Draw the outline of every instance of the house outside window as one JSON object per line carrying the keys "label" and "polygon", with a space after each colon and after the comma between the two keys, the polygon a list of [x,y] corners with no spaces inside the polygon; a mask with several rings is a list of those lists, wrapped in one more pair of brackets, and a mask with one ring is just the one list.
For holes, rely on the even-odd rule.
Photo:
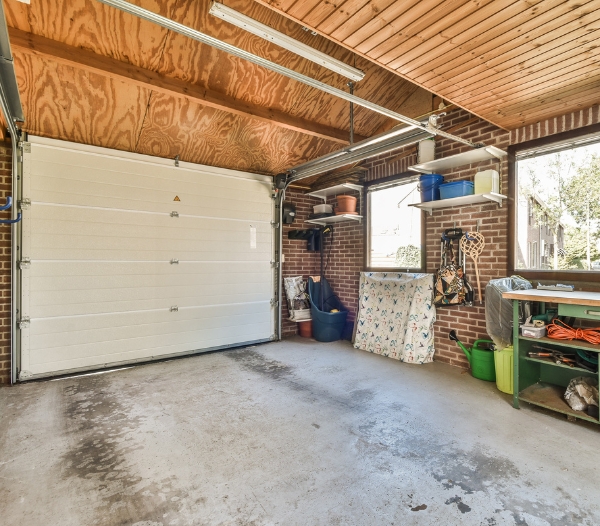
{"label": "house outside window", "polygon": [[420,197],[418,177],[411,174],[391,179],[368,187],[367,192],[368,225],[367,232],[368,238],[367,267],[373,270],[385,269],[412,270],[423,270],[425,263],[423,253],[422,211],[409,205],[420,203]]}
{"label": "house outside window", "polygon": [[533,148],[527,148],[527,143],[513,147],[514,162],[512,166],[515,186],[514,224],[513,263],[515,271],[524,270],[549,271],[564,273],[600,270],[600,130],[574,138],[572,132],[566,140],[560,141],[558,135],[554,138],[556,142],[536,140]]}

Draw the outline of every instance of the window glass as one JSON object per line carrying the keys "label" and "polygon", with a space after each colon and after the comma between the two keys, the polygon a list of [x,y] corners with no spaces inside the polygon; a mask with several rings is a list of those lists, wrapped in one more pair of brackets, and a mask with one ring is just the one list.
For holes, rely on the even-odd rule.
{"label": "window glass", "polygon": [[420,193],[418,187],[418,178],[411,177],[400,183],[381,187],[376,187],[369,191],[369,244],[370,248],[369,261],[369,267],[376,268],[421,269],[423,265],[421,250],[421,219],[422,213],[420,209],[408,205],[420,203]]}
{"label": "window glass", "polygon": [[585,144],[573,144],[560,148],[555,146],[554,151],[524,152],[517,154],[516,169],[517,184],[515,269],[547,270],[600,270],[600,137],[596,137],[594,143],[587,139]]}

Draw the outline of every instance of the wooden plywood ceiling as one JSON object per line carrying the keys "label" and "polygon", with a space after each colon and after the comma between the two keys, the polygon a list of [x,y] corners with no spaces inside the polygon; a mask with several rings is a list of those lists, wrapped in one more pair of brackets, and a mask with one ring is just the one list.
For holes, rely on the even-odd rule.
{"label": "wooden plywood ceiling", "polygon": [[600,2],[596,0],[329,0],[256,0],[384,67],[483,118],[501,127],[509,129],[590,106],[600,101]]}
{"label": "wooden plywood ceiling", "polygon": [[[32,0],[30,5],[10,0],[5,6],[18,81],[26,118],[24,130],[44,136],[166,157],[180,156],[184,161],[271,174],[336,150],[349,141],[349,104],[331,96],[93,0]],[[354,94],[413,118],[432,110],[432,94],[322,36],[313,36],[294,21],[252,1],[230,0],[227,5],[366,72],[365,78],[356,86]],[[336,87],[348,90],[346,79],[210,15],[210,0],[133,0],[135,4]],[[397,123],[363,108],[355,108],[355,132],[359,139],[387,130]]]}

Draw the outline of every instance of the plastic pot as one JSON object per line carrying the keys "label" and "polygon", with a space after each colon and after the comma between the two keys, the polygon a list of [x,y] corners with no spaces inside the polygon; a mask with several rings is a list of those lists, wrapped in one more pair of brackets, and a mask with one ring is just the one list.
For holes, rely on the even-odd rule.
{"label": "plastic pot", "polygon": [[337,199],[337,214],[347,213],[351,213],[352,214],[356,212],[357,198],[353,196],[343,195],[338,195],[336,199]]}
{"label": "plastic pot", "polygon": [[307,320],[303,321],[298,321],[299,334],[301,337],[310,338],[312,337],[312,320]]}

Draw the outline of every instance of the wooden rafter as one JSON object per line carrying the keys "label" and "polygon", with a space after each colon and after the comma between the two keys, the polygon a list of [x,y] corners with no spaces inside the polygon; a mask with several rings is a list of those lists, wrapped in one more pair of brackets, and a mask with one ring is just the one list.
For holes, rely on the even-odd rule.
{"label": "wooden rafter", "polygon": [[[349,132],[289,115],[280,111],[247,103],[241,100],[146,69],[141,68],[112,58],[46,38],[11,27],[8,27],[11,44],[14,51],[30,54],[101,75],[165,94],[189,99],[200,104],[238,115],[266,122],[302,133],[343,144],[349,144]],[[355,140],[362,140],[367,137],[355,136]]]}

